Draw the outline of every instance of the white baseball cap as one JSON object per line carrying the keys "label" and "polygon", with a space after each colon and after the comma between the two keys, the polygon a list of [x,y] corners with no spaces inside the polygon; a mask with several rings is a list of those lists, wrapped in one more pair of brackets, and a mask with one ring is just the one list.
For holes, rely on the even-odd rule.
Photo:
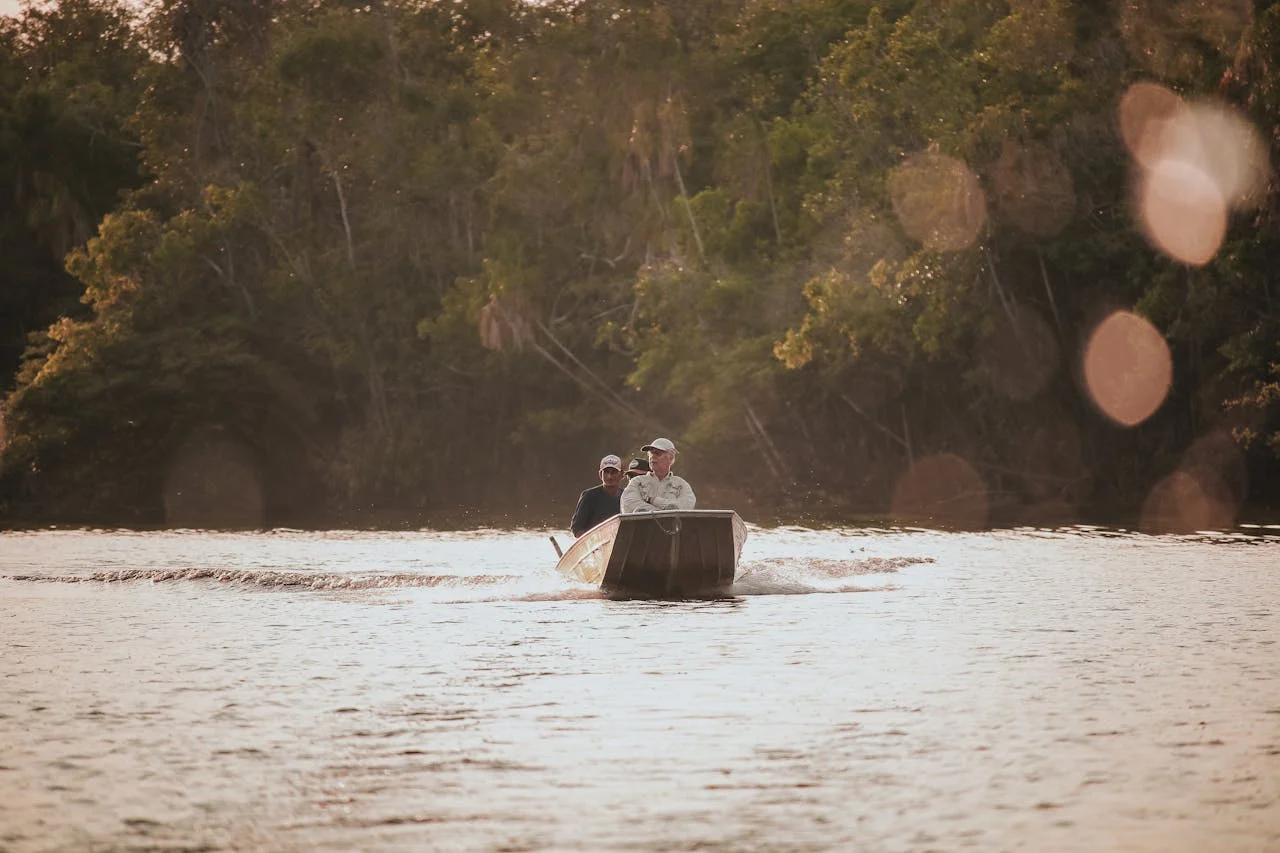
{"label": "white baseball cap", "polygon": [[645,452],[652,451],[665,451],[674,454],[677,452],[674,444],[670,439],[664,438],[657,438],[649,444],[642,447],[641,450]]}
{"label": "white baseball cap", "polygon": [[600,462],[599,469],[602,471],[607,468],[613,468],[620,471],[622,470],[622,464],[620,458],[616,455],[611,454],[603,457]]}

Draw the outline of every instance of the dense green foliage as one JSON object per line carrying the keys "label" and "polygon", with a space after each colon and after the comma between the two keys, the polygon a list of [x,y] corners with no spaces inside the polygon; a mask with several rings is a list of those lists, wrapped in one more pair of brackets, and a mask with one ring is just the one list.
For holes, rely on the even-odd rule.
{"label": "dense green foliage", "polygon": [[[1270,175],[1231,216],[1223,247],[1205,264],[1184,264],[1155,248],[1134,215],[1135,169],[1116,112],[1128,87],[1142,80],[1240,111],[1280,164],[1280,10],[1248,2],[1099,4],[1061,0],[583,0],[392,0],[380,3],[163,0],[144,17],[113,0],[55,0],[0,25],[0,244],[6,253],[0,301],[0,368],[5,370],[0,510],[14,520],[175,523],[182,490],[217,476],[189,470],[193,458],[254,481],[207,486],[214,503],[260,499],[266,523],[309,523],[407,513],[426,520],[472,506],[494,513],[573,500],[603,452],[629,453],[659,433],[682,445],[681,469],[708,503],[732,503],[745,513],[888,509],[911,463],[943,453],[966,461],[997,518],[1085,518],[1098,506],[1141,508],[1153,486],[1174,471],[1212,465],[1230,511],[1275,501],[1280,438],[1280,307],[1269,260],[1280,246],[1280,198]],[[1083,386],[1082,347],[1099,321],[1121,308],[1154,322],[1173,354],[1173,390],[1150,418],[1124,427],[1101,415]]]}

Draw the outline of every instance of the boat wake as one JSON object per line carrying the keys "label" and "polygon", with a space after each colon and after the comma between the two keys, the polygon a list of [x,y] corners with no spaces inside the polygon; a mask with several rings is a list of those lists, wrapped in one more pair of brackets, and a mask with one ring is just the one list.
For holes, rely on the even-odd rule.
{"label": "boat wake", "polygon": [[[519,601],[542,602],[607,598],[598,587],[569,582],[551,571],[528,574],[431,574],[407,572],[355,573],[231,567],[151,567],[92,571],[76,574],[43,575],[26,573],[0,575],[2,581],[54,584],[157,584],[200,582],[284,590],[333,591],[361,591],[430,590],[431,598],[460,603],[479,601]],[[911,565],[934,562],[930,557],[839,559],[771,557],[743,563],[729,596],[784,595],[863,591],[887,588],[882,584],[868,584],[861,579],[887,575]]]}
{"label": "boat wake", "polygon": [[300,588],[318,590],[342,590],[495,586],[521,581],[519,575],[431,575],[404,573],[365,575],[249,569],[215,568],[146,568],[95,572],[83,575],[40,576],[36,575],[6,575],[5,580],[52,583],[104,583],[198,581],[214,581],[272,588]]}
{"label": "boat wake", "polygon": [[885,585],[869,585],[851,579],[893,574],[905,567],[935,562],[932,557],[911,557],[847,559],[795,559],[774,557],[743,563],[740,567],[738,576],[731,593],[738,596],[856,592],[886,589]]}

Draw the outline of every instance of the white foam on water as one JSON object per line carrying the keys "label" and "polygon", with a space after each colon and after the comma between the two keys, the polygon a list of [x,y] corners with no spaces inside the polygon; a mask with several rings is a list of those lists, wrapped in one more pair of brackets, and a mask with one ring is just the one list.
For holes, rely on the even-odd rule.
{"label": "white foam on water", "polygon": [[816,558],[792,559],[773,557],[753,561],[742,565],[732,591],[733,595],[786,595],[869,591],[873,589],[885,589],[884,585],[872,586],[851,579],[892,574],[908,566],[934,562],[932,557],[908,557],[844,559]]}
{"label": "white foam on water", "polygon": [[16,581],[51,583],[98,583],[212,581],[270,588],[287,588],[298,587],[317,590],[374,589],[454,586],[458,587],[499,585],[521,580],[520,576],[498,575],[435,575],[402,573],[367,575],[352,575],[323,572],[308,572],[187,567],[166,569],[125,569],[98,571],[83,575],[7,575],[2,577]]}

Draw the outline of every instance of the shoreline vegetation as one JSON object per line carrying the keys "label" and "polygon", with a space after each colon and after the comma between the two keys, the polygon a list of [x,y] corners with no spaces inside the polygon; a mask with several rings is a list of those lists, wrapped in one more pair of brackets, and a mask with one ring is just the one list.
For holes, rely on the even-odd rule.
{"label": "shoreline vegetation", "polygon": [[[861,528],[884,530],[923,529],[944,532],[973,532],[1027,528],[1048,530],[1092,526],[1104,531],[1124,531],[1186,535],[1205,532],[1246,532],[1259,535],[1280,535],[1280,507],[1251,507],[1243,511],[1229,523],[1195,529],[1170,518],[1156,524],[1131,507],[1095,506],[1072,511],[1016,506],[995,507],[984,525],[976,526],[952,515],[916,516],[895,515],[872,507],[854,507],[817,495],[811,504],[799,502],[764,507],[738,493],[713,491],[722,500],[704,507],[734,509],[746,523],[764,528],[793,527],[808,529]],[[534,529],[561,530],[569,538],[568,522],[575,505],[562,501],[545,506],[517,505],[482,507],[446,507],[417,511],[392,511],[369,509],[248,524],[238,519],[222,520],[213,515],[183,523],[56,522],[22,517],[0,518],[0,533],[92,529],[158,533],[187,530],[234,532],[269,532],[273,530],[298,530],[315,533],[353,531],[361,532],[468,531],[484,529]]]}
{"label": "shoreline vegetation", "polygon": [[524,517],[559,524],[604,452],[631,453],[656,435],[672,437],[701,504],[733,507],[747,520],[901,518],[952,529],[1112,519],[1152,533],[1221,529],[1280,512],[1280,178],[1280,5],[1263,3],[1101,4],[1060,0],[684,0],[295,2],[46,0],[0,20],[0,198],[0,372],[0,527],[119,524],[138,528],[387,525]]}

